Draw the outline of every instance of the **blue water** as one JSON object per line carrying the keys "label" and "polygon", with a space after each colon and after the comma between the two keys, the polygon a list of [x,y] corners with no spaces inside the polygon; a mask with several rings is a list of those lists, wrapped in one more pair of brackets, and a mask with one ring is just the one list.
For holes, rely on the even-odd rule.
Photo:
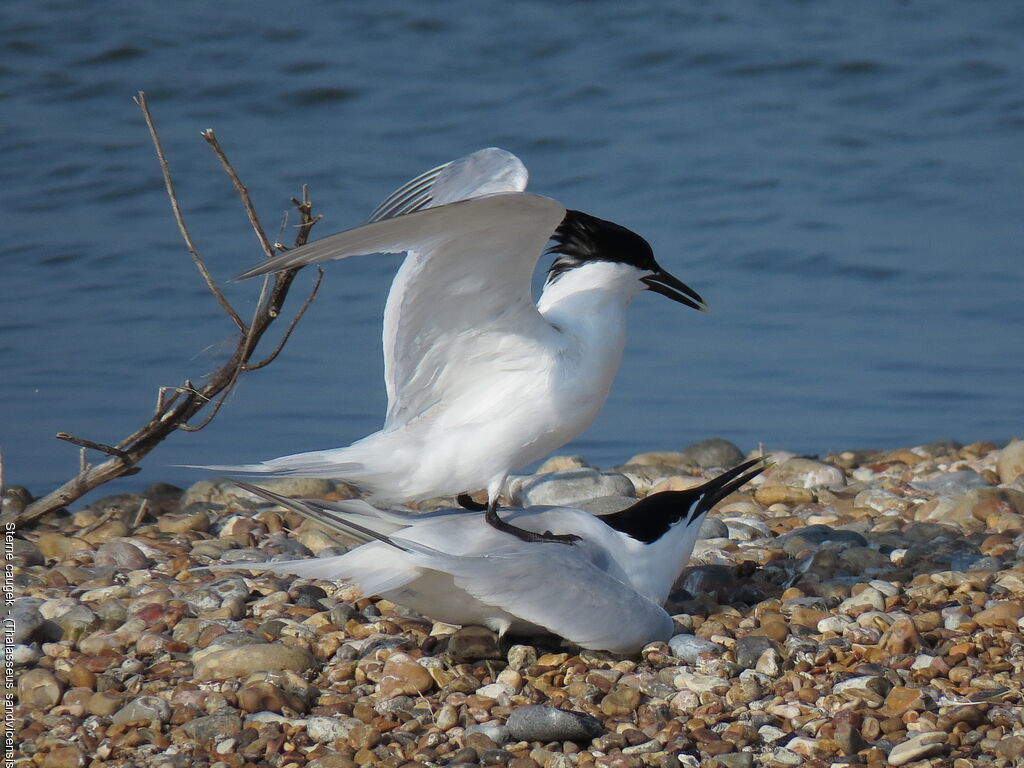
{"label": "blue water", "polygon": [[[626,357],[599,422],[564,450],[610,466],[643,449],[674,449],[708,436],[805,452],[912,445],[940,438],[1003,440],[1024,433],[1024,11],[1019,2],[958,3],[918,2],[855,7],[839,0],[795,3],[494,3],[178,2],[168,4],[39,0],[5,3],[0,14],[0,203],[4,224],[0,329],[0,435],[7,481],[43,493],[75,471],[78,450],[53,438],[57,430],[112,444],[148,417],[158,389],[214,370],[231,345],[231,326],[204,289],[180,241],[133,93],[145,89],[167,151],[189,228],[219,282],[261,258],[237,199],[198,132],[214,127],[272,233],[304,182],[321,214],[320,236],[357,223],[396,185],[424,169],[489,144],[515,151],[531,169],[531,189],[640,232],[650,241],[661,263],[707,297],[713,310],[705,316],[646,293],[633,302]],[[105,491],[135,489],[160,479],[186,484],[201,476],[172,464],[241,462],[346,443],[378,428],[383,414],[379,320],[396,257],[372,257],[329,266],[321,295],[278,362],[247,377],[210,427],[198,434],[177,434],[148,457],[144,473],[108,486]],[[242,283],[225,288],[243,313],[250,311],[258,286]]]}

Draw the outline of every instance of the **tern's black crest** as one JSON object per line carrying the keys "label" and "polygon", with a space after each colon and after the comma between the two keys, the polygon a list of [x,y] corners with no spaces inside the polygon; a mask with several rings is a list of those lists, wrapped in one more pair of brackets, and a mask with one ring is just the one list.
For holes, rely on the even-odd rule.
{"label": "tern's black crest", "polygon": [[659,539],[680,520],[685,520],[685,525],[699,524],[705,513],[721,500],[766,469],[762,459],[754,459],[740,464],[698,487],[681,491],[663,491],[644,498],[625,510],[613,514],[601,516],[601,520],[611,527],[649,545]]}
{"label": "tern's black crest", "polygon": [[657,271],[658,267],[650,245],[643,237],[620,225],[574,210],[567,210],[565,217],[552,236],[553,244],[547,251],[557,256],[548,271],[547,282],[552,282],[567,271],[593,261],[607,261],[629,264],[642,270]]}

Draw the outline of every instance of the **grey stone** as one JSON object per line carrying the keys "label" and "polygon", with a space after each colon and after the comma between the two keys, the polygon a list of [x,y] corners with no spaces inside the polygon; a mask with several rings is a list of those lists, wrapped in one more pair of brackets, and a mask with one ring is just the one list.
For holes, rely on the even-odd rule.
{"label": "grey stone", "polygon": [[680,587],[693,596],[712,595],[717,598],[726,596],[736,588],[736,580],[732,569],[722,565],[713,564],[711,565],[701,565],[690,567],[684,571],[683,575],[678,583]]}
{"label": "grey stone", "polygon": [[510,736],[515,740],[548,742],[553,741],[566,741],[585,742],[594,738],[604,730],[599,720],[589,714],[542,705],[529,705],[513,710],[506,723]]}
{"label": "grey stone", "polygon": [[15,538],[8,541],[7,563],[16,567],[24,568],[37,565],[42,565],[45,561],[36,544],[19,538]]}
{"label": "grey stone", "polygon": [[579,502],[576,506],[580,509],[594,515],[601,516],[615,513],[621,511],[630,507],[637,503],[637,499],[631,496],[615,495],[592,498]]}
{"label": "grey stone", "polygon": [[76,641],[100,626],[100,619],[88,608],[84,605],[78,605],[55,618],[54,622],[62,629],[62,640]]}
{"label": "grey stone", "polygon": [[893,766],[898,766],[943,752],[946,747],[947,734],[943,731],[932,731],[919,733],[894,746],[888,756],[888,763]]}
{"label": "grey stone", "polygon": [[748,635],[737,639],[735,646],[736,663],[744,669],[753,669],[764,652],[769,649],[774,649],[775,645],[771,639],[765,636]]}
{"label": "grey stone", "polygon": [[942,539],[916,543],[908,549],[901,565],[916,572],[944,571],[948,570],[963,571],[971,570],[974,563],[983,557],[975,545],[964,539]]}
{"label": "grey stone", "polygon": [[166,724],[170,719],[172,710],[167,701],[156,696],[144,695],[131,701],[115,713],[112,719],[114,724],[129,722],[143,721],[148,722],[155,720]]}
{"label": "grey stone", "polygon": [[9,618],[13,620],[13,643],[20,644],[28,642],[43,623],[44,619],[40,612],[40,607],[44,601],[39,598],[22,597],[15,600],[13,605],[10,609]]}
{"label": "grey stone", "polygon": [[702,521],[697,540],[724,539],[729,538],[729,530],[727,525],[720,519],[705,516],[704,520]]}
{"label": "grey stone", "polygon": [[744,461],[744,455],[735,444],[721,438],[709,438],[689,446],[682,451],[681,461],[684,465],[705,468],[719,467],[730,468]]}
{"label": "grey stone", "polygon": [[333,717],[314,716],[307,719],[306,724],[306,732],[312,740],[319,743],[331,743],[338,740],[347,738],[356,726],[363,723],[356,718],[343,716]]}
{"label": "grey stone", "polygon": [[521,645],[517,644],[510,647],[507,654],[507,660],[510,669],[518,671],[524,670],[536,663],[538,657],[536,649],[532,646],[528,645]]}
{"label": "grey stone", "polygon": [[16,667],[26,667],[35,664],[42,656],[41,652],[35,645],[19,644],[5,645],[2,650],[2,657]]}
{"label": "grey stone", "polygon": [[239,715],[224,713],[195,718],[183,724],[182,728],[189,737],[199,742],[212,742],[235,736],[241,731],[242,723]]}
{"label": "grey stone", "polygon": [[635,496],[635,490],[632,483],[623,475],[600,472],[591,468],[576,468],[528,478],[520,484],[512,484],[512,503],[517,506],[552,505],[576,505],[585,500],[614,495],[619,496]]}
{"label": "grey stone", "polygon": [[680,634],[672,637],[669,641],[669,646],[673,655],[684,660],[690,664],[694,664],[701,653],[720,655],[726,650],[722,645],[692,635]]}

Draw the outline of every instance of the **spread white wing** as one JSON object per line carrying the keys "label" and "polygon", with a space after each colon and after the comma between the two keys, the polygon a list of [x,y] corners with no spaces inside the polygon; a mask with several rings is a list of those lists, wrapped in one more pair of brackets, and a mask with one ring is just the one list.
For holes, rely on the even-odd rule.
{"label": "spread white wing", "polygon": [[[240,274],[243,278],[324,261],[374,253],[409,253],[393,282],[385,310],[383,336],[388,410],[384,430],[401,425],[437,404],[442,392],[454,398],[460,390],[457,379],[476,379],[476,369],[495,354],[498,340],[512,337],[524,343],[520,353],[528,357],[532,341],[545,341],[555,333],[537,311],[530,290],[531,277],[543,249],[565,214],[565,207],[552,199],[525,193],[526,170],[515,156],[501,150],[484,150],[423,174],[394,192],[373,215],[371,222],[274,257]],[[503,359],[512,358],[506,348]]]}

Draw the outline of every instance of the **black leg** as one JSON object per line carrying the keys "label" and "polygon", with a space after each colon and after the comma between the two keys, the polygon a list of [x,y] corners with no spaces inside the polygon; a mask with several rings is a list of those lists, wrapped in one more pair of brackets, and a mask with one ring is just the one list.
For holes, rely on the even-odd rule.
{"label": "black leg", "polygon": [[497,500],[489,502],[485,515],[485,519],[487,523],[496,529],[514,536],[526,542],[544,542],[570,544],[581,538],[571,534],[556,535],[547,530],[542,534],[527,530],[503,521],[497,514]]}
{"label": "black leg", "polygon": [[457,495],[456,500],[458,504],[465,509],[472,511],[483,511],[487,509],[488,505],[483,503],[477,502],[467,493]]}

